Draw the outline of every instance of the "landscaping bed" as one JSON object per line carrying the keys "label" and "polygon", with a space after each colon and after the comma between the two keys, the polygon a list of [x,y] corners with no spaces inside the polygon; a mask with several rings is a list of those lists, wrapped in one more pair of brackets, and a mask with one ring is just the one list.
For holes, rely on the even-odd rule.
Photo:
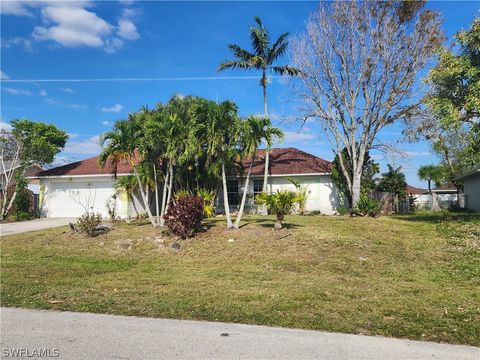
{"label": "landscaping bed", "polygon": [[106,234],[91,238],[72,232],[66,227],[3,237],[1,241],[1,306],[173,318],[233,322],[378,335],[476,345],[480,345],[480,247],[477,236],[480,226],[480,214],[450,213],[385,216],[379,218],[310,216],[287,216],[284,230],[272,230],[274,217],[246,217],[244,226],[237,230],[226,230],[223,217],[205,221],[203,230],[195,238],[183,240],[165,235],[163,231],[144,222],[116,223],[114,229]]}

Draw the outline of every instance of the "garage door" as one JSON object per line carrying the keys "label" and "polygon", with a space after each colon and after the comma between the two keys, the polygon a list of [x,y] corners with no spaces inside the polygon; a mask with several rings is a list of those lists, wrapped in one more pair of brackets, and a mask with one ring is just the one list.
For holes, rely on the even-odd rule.
{"label": "garage door", "polygon": [[48,217],[77,217],[85,213],[86,209],[92,210],[99,213],[103,216],[109,216],[106,207],[106,203],[114,193],[114,183],[111,181],[97,181],[93,182],[57,182],[50,184],[48,198]]}

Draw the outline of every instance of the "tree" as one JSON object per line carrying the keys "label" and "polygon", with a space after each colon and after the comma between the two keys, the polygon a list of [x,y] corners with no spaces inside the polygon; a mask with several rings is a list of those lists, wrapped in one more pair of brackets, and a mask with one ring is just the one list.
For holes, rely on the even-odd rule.
{"label": "tree", "polygon": [[377,188],[379,191],[388,192],[393,194],[397,196],[405,196],[407,193],[407,184],[405,174],[401,170],[401,166],[397,167],[396,168],[387,163],[388,171],[382,174],[382,177],[378,183]]}
{"label": "tree", "polygon": [[[59,129],[53,125],[40,122],[31,121],[27,119],[16,119],[11,121],[12,129],[12,133],[2,132],[2,137],[1,141],[2,151],[2,171],[8,170],[4,175],[7,187],[11,182],[13,174],[11,169],[16,168],[17,162],[20,167],[13,171],[19,173],[23,177],[27,168],[33,164],[37,164],[41,166],[53,162],[57,154],[63,149],[68,138],[66,132]],[[2,211],[0,215],[0,219],[3,220],[13,204],[18,191],[15,191],[7,205],[5,197],[2,206]],[[10,172],[6,167],[5,161],[14,161],[10,163]]]}
{"label": "tree", "polygon": [[[142,184],[138,168],[140,160],[136,149],[138,139],[142,137],[141,128],[135,116],[130,116],[125,120],[120,120],[115,122],[112,130],[103,134],[100,139],[100,143],[102,150],[99,156],[99,161],[101,166],[105,166],[108,160],[113,166],[115,172],[118,164],[122,161],[127,161],[133,169],[138,184]],[[145,209],[153,226],[158,226],[151,212],[146,194],[142,186],[138,186],[141,194]]]}
{"label": "tree", "polygon": [[[225,61],[218,66],[218,71],[229,69],[260,70],[261,74],[260,84],[263,90],[264,112],[264,117],[268,118],[267,90],[268,80],[267,74],[271,72],[277,74],[295,76],[299,75],[299,70],[291,66],[274,65],[275,62],[286,53],[288,46],[287,38],[289,34],[288,32],[281,34],[272,44],[270,40],[270,36],[268,31],[259,17],[254,17],[258,27],[250,27],[250,36],[252,51],[246,50],[235,44],[229,44],[228,47],[232,52],[236,59],[234,60]],[[267,143],[265,158],[265,166],[263,188],[263,192],[267,191],[269,160],[269,148]]]}
{"label": "tree", "polygon": [[262,118],[255,116],[250,116],[240,123],[240,143],[242,156],[245,158],[250,158],[250,162],[245,181],[240,208],[235,222],[234,227],[238,229],[243,215],[252,167],[255,161],[258,147],[262,141],[265,141],[267,148],[270,148],[274,141],[283,138],[283,133],[280,128],[271,127],[271,121],[267,118]]}
{"label": "tree", "polygon": [[480,163],[480,20],[478,16],[473,22],[469,30],[458,32],[455,36],[457,52],[452,49],[442,49],[439,53],[437,66],[430,70],[427,81],[431,88],[424,98],[425,103],[430,111],[431,116],[424,119],[416,127],[415,131],[419,130],[432,142],[434,151],[442,157],[443,164],[447,167],[449,180],[453,180]]}
{"label": "tree", "polygon": [[418,176],[422,181],[427,181],[428,185],[428,190],[430,194],[432,194],[431,187],[431,182],[434,182],[435,186],[440,186],[443,181],[444,181],[445,177],[445,169],[443,166],[433,165],[424,165],[419,168],[418,172]]}
{"label": "tree", "polygon": [[352,200],[352,208],[356,207],[360,195],[364,160],[368,151],[375,147],[377,136],[383,128],[398,121],[407,120],[416,114],[421,107],[421,102],[411,94],[417,89],[418,75],[443,41],[438,13],[424,9],[424,1],[338,1],[321,3],[318,10],[308,20],[305,32],[292,41],[291,51],[294,65],[300,72],[301,85],[297,88],[304,113],[304,119],[313,118],[318,119],[334,152],[339,155],[345,147],[352,162],[352,172],[339,156],[340,168],[347,182],[347,188]]}
{"label": "tree", "polygon": [[132,175],[123,176],[116,181],[115,188],[116,192],[119,193],[124,190],[127,195],[128,200],[132,202],[133,207],[137,216],[139,215],[136,205],[137,200],[136,191],[138,187],[136,177]]}
{"label": "tree", "polygon": [[[341,194],[346,198],[348,204],[352,205],[352,198],[349,190],[347,178],[346,178],[342,169],[341,160],[343,163],[349,175],[350,173],[350,178],[353,177],[353,164],[350,158],[348,150],[344,148],[341,153],[342,157],[342,161],[337,153],[335,156],[331,173],[332,180]],[[362,169],[361,188],[361,193],[368,194],[375,186],[374,176],[380,172],[379,164],[371,158],[368,151],[365,155]],[[354,209],[353,205],[351,209]]]}

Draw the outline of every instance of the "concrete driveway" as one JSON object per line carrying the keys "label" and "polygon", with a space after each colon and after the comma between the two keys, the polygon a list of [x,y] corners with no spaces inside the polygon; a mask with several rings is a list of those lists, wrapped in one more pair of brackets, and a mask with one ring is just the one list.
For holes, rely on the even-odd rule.
{"label": "concrete driveway", "polygon": [[480,359],[480,348],[464,346],[355,335],[236,324],[144,318],[83,313],[41,311],[21,309],[1,308],[1,355],[22,351],[31,355],[34,350],[47,352],[59,359],[327,359],[410,360],[421,359],[450,360],[455,359],[476,360]]}
{"label": "concrete driveway", "polygon": [[46,229],[56,227],[64,226],[71,222],[75,222],[77,220],[74,218],[43,218],[27,221],[16,222],[1,224],[0,227],[0,234],[3,236],[8,235],[28,232]]}

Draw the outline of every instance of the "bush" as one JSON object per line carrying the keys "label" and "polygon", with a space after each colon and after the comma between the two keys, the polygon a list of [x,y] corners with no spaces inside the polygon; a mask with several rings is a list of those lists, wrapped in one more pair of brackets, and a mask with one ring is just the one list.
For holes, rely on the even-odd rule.
{"label": "bush", "polygon": [[111,222],[113,222],[116,220],[117,216],[117,209],[116,196],[114,195],[108,199],[106,203],[107,212],[108,212]]}
{"label": "bush", "polygon": [[379,213],[379,202],[365,194],[361,194],[356,208],[354,212],[360,215],[365,216],[377,216]]}
{"label": "bush", "polygon": [[77,219],[77,224],[79,231],[85,234],[90,237],[92,237],[96,235],[96,231],[95,231],[97,227],[101,223],[102,219],[101,215],[98,213],[96,214],[94,213],[87,212]]}
{"label": "bush", "polygon": [[337,208],[337,214],[341,216],[343,216],[349,214],[349,209],[343,206]]}
{"label": "bush", "polygon": [[276,214],[277,221],[273,228],[277,229],[281,229],[283,227],[282,223],[284,216],[291,213],[295,206],[298,201],[298,194],[295,192],[287,190],[278,190],[274,193],[261,193],[256,197],[255,201],[257,205],[265,205],[270,213]]}
{"label": "bush", "polygon": [[201,228],[201,223],[204,213],[204,202],[202,198],[198,196],[189,195],[185,195],[178,198],[175,205],[171,204],[168,209],[166,214],[164,215],[165,223],[172,233],[185,239],[185,238],[194,236]]}

